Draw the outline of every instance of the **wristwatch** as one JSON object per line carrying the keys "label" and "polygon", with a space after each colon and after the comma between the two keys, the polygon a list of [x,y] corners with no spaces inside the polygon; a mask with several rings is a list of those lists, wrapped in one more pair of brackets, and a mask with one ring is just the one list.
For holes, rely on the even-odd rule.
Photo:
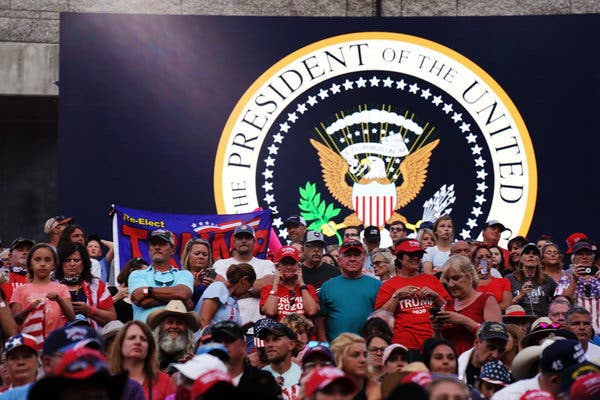
{"label": "wristwatch", "polygon": [[275,290],[271,290],[269,293],[269,295],[276,295],[276,294]]}
{"label": "wristwatch", "polygon": [[308,290],[308,287],[306,285],[303,285],[301,286],[300,287],[301,292],[303,290]]}
{"label": "wristwatch", "polygon": [[143,294],[147,297],[152,297],[153,289],[153,287],[145,287],[143,290]]}

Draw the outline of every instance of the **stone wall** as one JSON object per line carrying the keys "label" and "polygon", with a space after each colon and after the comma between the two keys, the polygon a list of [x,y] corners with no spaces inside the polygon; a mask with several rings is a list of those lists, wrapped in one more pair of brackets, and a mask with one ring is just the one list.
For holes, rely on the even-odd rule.
{"label": "stone wall", "polygon": [[213,2],[205,0],[0,0],[0,94],[17,95],[25,94],[36,95],[58,95],[58,89],[54,83],[58,78],[59,15],[63,12],[151,13],[156,14],[250,15],[315,16],[375,16],[379,7],[382,16],[455,16],[502,15],[600,13],[600,1],[596,0],[385,0],[308,0],[218,0]]}

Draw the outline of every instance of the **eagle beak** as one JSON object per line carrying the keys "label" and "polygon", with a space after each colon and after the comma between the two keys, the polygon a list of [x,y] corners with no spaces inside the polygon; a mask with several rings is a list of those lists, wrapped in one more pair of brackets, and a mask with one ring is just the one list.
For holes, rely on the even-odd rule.
{"label": "eagle beak", "polygon": [[360,161],[360,165],[369,165],[370,163],[368,159],[365,158]]}

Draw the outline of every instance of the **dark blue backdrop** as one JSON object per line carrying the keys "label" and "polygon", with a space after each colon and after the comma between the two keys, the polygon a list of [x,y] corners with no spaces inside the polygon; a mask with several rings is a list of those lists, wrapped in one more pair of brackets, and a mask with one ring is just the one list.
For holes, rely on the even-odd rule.
{"label": "dark blue backdrop", "polygon": [[600,85],[599,55],[600,15],[521,17],[401,18],[291,18],[61,14],[58,207],[61,213],[72,215],[89,230],[109,236],[110,222],[106,211],[113,202],[130,207],[174,213],[215,213],[212,182],[216,147],[227,117],[243,93],[262,72],[286,55],[308,44],[330,36],[359,31],[385,31],[411,34],[438,42],[457,51],[477,63],[501,85],[515,103],[529,129],[537,159],[539,189],[536,209],[529,235],[533,239],[541,233],[551,233],[562,246],[565,236],[574,231],[582,231],[600,239],[596,221],[596,180],[599,140],[596,134]]}

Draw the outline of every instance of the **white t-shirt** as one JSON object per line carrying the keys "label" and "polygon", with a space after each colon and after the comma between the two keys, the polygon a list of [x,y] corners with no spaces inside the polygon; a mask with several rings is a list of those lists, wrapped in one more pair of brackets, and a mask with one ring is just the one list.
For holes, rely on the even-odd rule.
{"label": "white t-shirt", "polygon": [[539,382],[539,374],[534,377],[529,379],[520,380],[507,386],[494,394],[491,398],[491,400],[514,400],[519,399],[523,394],[529,390],[540,389]]}
{"label": "white t-shirt", "polygon": [[[250,297],[249,298],[239,299],[238,304],[242,322],[242,325],[248,322],[255,322],[256,320],[264,318],[264,316],[260,314],[260,306],[259,308],[260,298]],[[270,260],[264,260],[253,257],[251,261],[247,263],[253,266],[257,279],[262,278],[267,275],[271,275],[275,274],[275,265]],[[241,263],[233,258],[232,258],[218,260],[212,265],[217,273],[226,279],[226,274],[228,269],[231,265]]]}
{"label": "white t-shirt", "polygon": [[587,351],[585,352],[585,356],[586,360],[587,360],[594,363],[598,363],[600,360],[600,346],[594,344],[590,342],[589,341]]}
{"label": "white t-shirt", "polygon": [[442,270],[442,267],[449,258],[450,254],[450,250],[446,251],[440,251],[437,246],[435,246],[426,248],[421,262],[431,262],[434,270]]}

